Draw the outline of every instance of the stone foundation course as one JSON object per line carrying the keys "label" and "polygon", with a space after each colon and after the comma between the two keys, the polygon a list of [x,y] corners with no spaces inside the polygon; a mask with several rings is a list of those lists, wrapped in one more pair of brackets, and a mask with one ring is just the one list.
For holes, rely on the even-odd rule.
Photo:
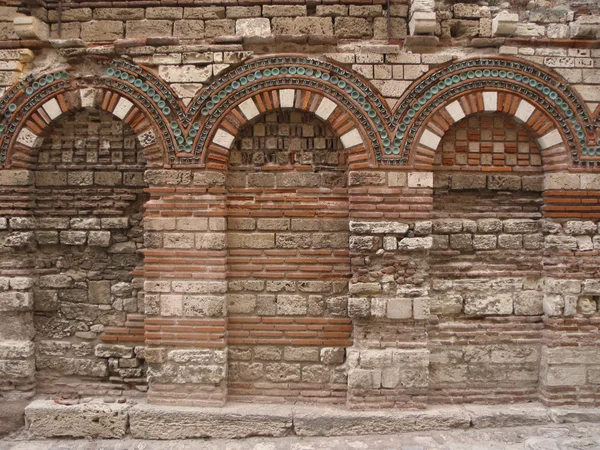
{"label": "stone foundation course", "polygon": [[332,436],[403,433],[415,431],[512,427],[557,423],[598,422],[600,417],[597,409],[565,407],[548,408],[538,404],[516,404],[504,407],[479,405],[434,407],[424,411],[396,410],[362,411],[349,411],[339,407],[295,406],[274,404],[258,406],[241,404],[230,404],[223,407],[180,407],[139,404],[107,404],[97,400],[70,406],[60,405],[52,401],[37,400],[26,408],[26,428],[23,436],[34,438],[72,437],[77,438],[123,438],[127,436],[137,439],[167,440],[203,438],[221,438],[226,439],[256,436]]}

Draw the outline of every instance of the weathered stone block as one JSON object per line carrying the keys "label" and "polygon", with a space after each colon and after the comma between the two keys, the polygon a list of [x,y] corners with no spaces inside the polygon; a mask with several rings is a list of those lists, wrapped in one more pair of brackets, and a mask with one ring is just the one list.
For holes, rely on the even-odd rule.
{"label": "weathered stone block", "polygon": [[465,314],[474,315],[505,315],[512,314],[513,310],[513,293],[495,293],[489,292],[487,293],[465,292],[464,307]]}
{"label": "weathered stone block", "polygon": [[96,41],[112,41],[123,38],[124,34],[124,24],[120,21],[115,21],[104,20],[100,21],[95,21],[85,22],[81,24],[81,38],[85,41],[91,42]]}
{"label": "weathered stone block", "polygon": [[127,411],[130,405],[114,403],[110,404],[104,403],[100,400],[70,406],[60,405],[51,400],[36,400],[24,409],[28,431],[34,438],[71,437],[122,438],[127,433],[128,418]]}

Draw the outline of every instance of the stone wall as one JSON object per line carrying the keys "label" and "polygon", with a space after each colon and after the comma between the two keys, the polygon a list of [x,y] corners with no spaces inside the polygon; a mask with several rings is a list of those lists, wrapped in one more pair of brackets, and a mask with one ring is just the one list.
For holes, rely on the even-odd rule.
{"label": "stone wall", "polygon": [[63,2],[60,12],[55,1],[8,1],[0,7],[0,308],[6,320],[0,326],[0,402],[18,410],[34,396],[146,398],[151,403],[194,406],[235,401],[345,404],[349,408],[426,408],[428,404],[540,401],[550,405],[598,405],[598,257],[600,250],[600,43],[598,2],[487,2],[382,1],[301,2],[186,1]]}

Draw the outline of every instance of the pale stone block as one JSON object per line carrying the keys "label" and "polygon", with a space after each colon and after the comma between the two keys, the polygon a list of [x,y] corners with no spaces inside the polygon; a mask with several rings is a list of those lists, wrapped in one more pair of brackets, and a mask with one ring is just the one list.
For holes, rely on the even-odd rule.
{"label": "pale stone block", "polygon": [[341,142],[345,149],[346,149],[363,144],[362,138],[360,134],[356,128],[354,128],[340,137]]}
{"label": "pale stone block", "polygon": [[323,98],[316,111],[315,110],[315,115],[323,120],[327,120],[331,115],[337,106],[335,103],[327,98]]}
{"label": "pale stone block", "polygon": [[558,145],[562,143],[562,137],[557,129],[553,129],[553,130],[549,132],[543,136],[538,139],[538,143],[542,149],[546,149]]}
{"label": "pale stone block", "polygon": [[50,28],[48,24],[32,16],[17,15],[13,21],[14,30],[19,38],[25,39],[48,40],[50,33]]}
{"label": "pale stone block", "polygon": [[455,122],[458,122],[466,116],[466,115],[459,101],[458,100],[453,102],[446,106],[446,108],[445,108],[447,112]]}
{"label": "pale stone block", "polygon": [[223,129],[218,129],[213,138],[213,143],[223,147],[229,149],[235,139],[235,137]]}
{"label": "pale stone block", "polygon": [[580,365],[569,366],[551,365],[544,372],[544,376],[542,379],[543,384],[547,386],[581,386],[585,385],[586,379],[586,366],[582,364]]}
{"label": "pale stone block", "polygon": [[590,190],[600,190],[600,174],[581,174],[580,185],[581,189]]}
{"label": "pale stone block", "polygon": [[383,246],[384,250],[388,251],[392,251],[397,250],[397,238],[395,237],[389,236],[385,236],[383,242]]}
{"label": "pale stone block", "polygon": [[249,98],[243,102],[238,105],[240,110],[248,121],[259,115],[260,113],[253,99]]}
{"label": "pale stone block", "polygon": [[412,172],[408,174],[408,187],[418,187],[429,188],[433,187],[433,172]]}
{"label": "pale stone block", "polygon": [[271,35],[271,28],[269,19],[265,18],[246,18],[242,19],[238,19],[236,22],[236,35],[244,37],[265,37]]}
{"label": "pale stone block", "polygon": [[428,129],[425,129],[420,138],[419,143],[420,144],[432,150],[436,150],[442,138]]}
{"label": "pale stone block", "polygon": [[113,114],[122,120],[123,120],[133,106],[133,103],[124,97],[120,97],[120,98],[116,105],[114,111],[113,109]]}
{"label": "pale stone block", "polygon": [[387,317],[393,319],[408,319],[412,318],[412,302],[410,298],[394,298],[388,299],[387,306]]}
{"label": "pale stone block", "polygon": [[62,113],[62,111],[59,104],[57,100],[53,98],[42,105],[42,107],[44,110],[52,120],[54,120],[59,117]]}
{"label": "pale stone block", "polygon": [[28,147],[33,148],[37,148],[42,144],[43,138],[33,133],[29,128],[23,127],[17,138],[17,142]]}
{"label": "pale stone block", "polygon": [[492,21],[492,36],[508,36],[513,35],[516,31],[519,20],[519,15],[515,13],[513,14],[506,11],[501,11]]}
{"label": "pale stone block", "polygon": [[407,176],[406,172],[389,172],[388,175],[388,186],[392,187],[405,186],[406,186],[407,182]]}
{"label": "pale stone block", "polygon": [[483,97],[484,109],[486,112],[490,112],[497,111],[498,107],[497,108],[498,93],[496,92],[483,92]]}
{"label": "pale stone block", "polygon": [[515,113],[515,118],[523,123],[527,122],[535,110],[536,108],[531,104],[525,100],[521,100]]}
{"label": "pale stone block", "polygon": [[85,88],[80,90],[80,94],[81,104],[82,108],[91,108],[95,107],[96,89],[92,88]]}
{"label": "pale stone block", "polygon": [[410,35],[423,34],[434,34],[436,30],[437,23],[436,16],[435,12],[418,11],[413,13],[412,17],[409,23],[409,31]]}
{"label": "pale stone block", "polygon": [[547,173],[544,177],[544,190],[552,190],[556,189],[560,190],[567,189],[575,189],[575,190],[580,188],[580,175],[576,174],[566,173]]}
{"label": "pale stone block", "polygon": [[293,89],[282,89],[280,90],[279,91],[279,95],[280,107],[283,108],[294,108],[295,90]]}
{"label": "pale stone block", "polygon": [[363,222],[351,221],[349,225],[351,232],[365,234],[405,234],[409,228],[408,224],[397,222],[382,222],[378,221],[370,222]]}

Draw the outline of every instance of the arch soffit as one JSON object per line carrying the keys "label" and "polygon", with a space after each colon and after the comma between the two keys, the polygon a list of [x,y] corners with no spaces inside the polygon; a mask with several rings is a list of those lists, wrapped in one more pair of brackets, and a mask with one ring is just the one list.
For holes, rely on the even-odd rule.
{"label": "arch soffit", "polygon": [[[539,112],[550,117],[555,127],[543,142],[556,142],[559,136],[570,155],[573,167],[597,167],[600,160],[600,144],[594,139],[600,117],[594,118],[580,98],[557,76],[531,63],[512,58],[475,58],[454,62],[430,72],[412,84],[393,110],[389,109],[383,99],[369,83],[357,74],[331,62],[295,55],[285,55],[252,59],[216,78],[186,108],[168,85],[150,70],[127,61],[118,59],[99,59],[106,72],[96,80],[95,94],[90,94],[77,78],[71,79],[65,71],[35,77],[29,76],[12,86],[0,101],[0,111],[4,114],[3,129],[0,140],[0,164],[10,165],[9,151],[15,143],[26,148],[34,148],[40,136],[30,127],[37,114],[48,124],[69,110],[89,105],[90,95],[95,103],[133,125],[144,147],[154,146],[165,155],[165,164],[197,164],[206,159],[207,150],[213,143],[223,154],[231,143],[232,117],[250,121],[253,113],[289,106],[310,111],[329,122],[338,132],[344,145],[355,149],[356,164],[369,165],[367,161],[390,166],[419,165],[417,147],[424,147],[431,132],[436,135],[432,120],[438,110],[450,114],[469,113],[462,98],[467,92],[480,93],[489,105],[495,91],[498,100],[505,92],[521,100],[512,114],[518,119],[531,107],[535,108],[528,120]],[[156,158],[157,150],[149,152]]]}
{"label": "arch soffit", "polygon": [[536,137],[542,150],[555,156],[562,152],[558,165],[576,168],[600,168],[600,141],[596,141],[596,130],[600,125],[600,117],[594,117],[578,94],[574,92],[560,76],[529,62],[515,58],[491,57],[459,60],[427,73],[411,85],[395,107],[392,121],[395,125],[397,142],[401,145],[402,163],[424,168],[430,165],[432,154],[444,133],[451,125],[474,113],[499,111],[511,115],[518,121],[526,123]]}

